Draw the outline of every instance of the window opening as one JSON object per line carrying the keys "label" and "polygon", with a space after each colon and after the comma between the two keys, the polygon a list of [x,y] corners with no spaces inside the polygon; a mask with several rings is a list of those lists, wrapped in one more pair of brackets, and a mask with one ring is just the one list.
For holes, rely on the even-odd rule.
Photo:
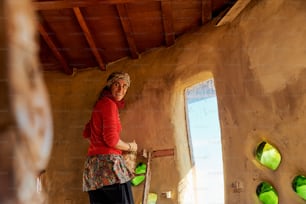
{"label": "window opening", "polygon": [[259,184],[256,190],[256,193],[260,201],[264,204],[278,204],[278,195],[276,191],[272,185],[270,183],[266,182],[263,182]]}
{"label": "window opening", "polygon": [[268,168],[272,170],[276,170],[280,164],[281,160],[281,156],[279,152],[275,147],[268,143],[264,141],[258,145],[258,146],[256,150],[256,159],[263,165]]}
{"label": "window opening", "polygon": [[305,200],[306,200],[306,177],[302,175],[299,175],[295,177],[292,183],[292,186],[294,190],[297,194],[298,195]]}
{"label": "window opening", "polygon": [[223,168],[222,149],[218,112],[217,99],[213,79],[208,80],[200,83],[186,89],[185,95],[186,99],[187,119],[189,134],[190,153],[192,161],[195,167],[195,182],[197,203],[202,204],[208,203],[223,204],[224,202],[224,189]]}

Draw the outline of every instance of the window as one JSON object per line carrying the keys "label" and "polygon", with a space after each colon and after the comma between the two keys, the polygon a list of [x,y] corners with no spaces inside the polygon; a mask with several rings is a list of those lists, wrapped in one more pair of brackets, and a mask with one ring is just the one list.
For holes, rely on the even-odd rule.
{"label": "window", "polygon": [[197,203],[207,203],[224,204],[224,192],[223,169],[222,148],[218,112],[217,99],[213,79],[208,80],[186,89],[185,95],[187,104],[186,104],[189,129],[189,140],[192,158],[195,167],[196,193]]}

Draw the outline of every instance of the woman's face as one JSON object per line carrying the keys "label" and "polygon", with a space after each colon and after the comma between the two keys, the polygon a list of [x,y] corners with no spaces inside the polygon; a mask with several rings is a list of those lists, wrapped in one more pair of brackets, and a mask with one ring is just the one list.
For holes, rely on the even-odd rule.
{"label": "woman's face", "polygon": [[111,93],[115,100],[117,101],[121,101],[124,97],[127,91],[128,87],[128,85],[125,80],[121,79],[116,80],[113,84],[112,84],[110,88],[111,88]]}

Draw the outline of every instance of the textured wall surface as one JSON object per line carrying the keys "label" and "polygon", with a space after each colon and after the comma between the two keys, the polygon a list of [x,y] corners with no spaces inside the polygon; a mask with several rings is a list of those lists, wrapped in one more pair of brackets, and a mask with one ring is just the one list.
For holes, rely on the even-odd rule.
{"label": "textured wall surface", "polygon": [[[86,141],[82,139],[81,134],[84,124],[88,120],[93,103],[108,74],[116,70],[124,70],[131,74],[132,84],[126,96],[127,107],[121,114],[123,129],[122,139],[136,140],[140,149],[144,148],[154,150],[175,148],[175,156],[153,159],[152,164],[152,174],[151,191],[159,193],[171,190],[175,196],[172,200],[159,197],[159,204],[178,203],[187,203],[193,198],[186,196],[192,187],[188,179],[192,168],[189,155],[185,115],[184,88],[205,80],[210,77],[214,76],[217,95],[222,138],[225,179],[225,199],[227,204],[250,204],[259,203],[255,193],[257,185],[264,180],[273,184],[279,193],[280,204],[295,203],[304,203],[291,189],[291,182],[296,174],[306,174],[304,153],[305,149],[304,128],[306,120],[305,111],[306,99],[305,95],[306,39],[306,29],[303,25],[306,20],[306,2],[302,0],[287,1],[283,0],[264,0],[251,2],[246,9],[233,23],[218,27],[208,25],[179,39],[173,47],[157,49],[145,54],[138,60],[122,60],[108,66],[106,73],[94,69],[79,73],[70,77],[57,73],[44,73],[52,103],[55,131],[52,157],[45,175],[45,189],[48,195],[49,203],[64,203],[83,204],[87,202],[87,195],[81,191],[82,169],[87,147]],[[273,172],[259,165],[254,158],[254,149],[263,140],[268,141],[280,150],[282,157],[282,162],[279,168]],[[138,204],[140,200],[141,188],[136,187],[134,192]],[[232,183],[240,183],[239,192],[232,187]]]}

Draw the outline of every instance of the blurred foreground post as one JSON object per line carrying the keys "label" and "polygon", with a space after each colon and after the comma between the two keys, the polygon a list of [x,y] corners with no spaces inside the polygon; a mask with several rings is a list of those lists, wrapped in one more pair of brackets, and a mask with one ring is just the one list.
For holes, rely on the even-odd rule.
{"label": "blurred foreground post", "polygon": [[38,47],[36,27],[36,17],[30,0],[5,0],[0,2],[0,61],[1,65],[0,78],[0,144],[0,204],[29,204],[44,203],[44,198],[43,194],[37,192],[36,179],[39,174],[46,168],[49,158],[51,150],[53,137],[53,129],[51,112],[47,93],[40,68],[38,57]]}

